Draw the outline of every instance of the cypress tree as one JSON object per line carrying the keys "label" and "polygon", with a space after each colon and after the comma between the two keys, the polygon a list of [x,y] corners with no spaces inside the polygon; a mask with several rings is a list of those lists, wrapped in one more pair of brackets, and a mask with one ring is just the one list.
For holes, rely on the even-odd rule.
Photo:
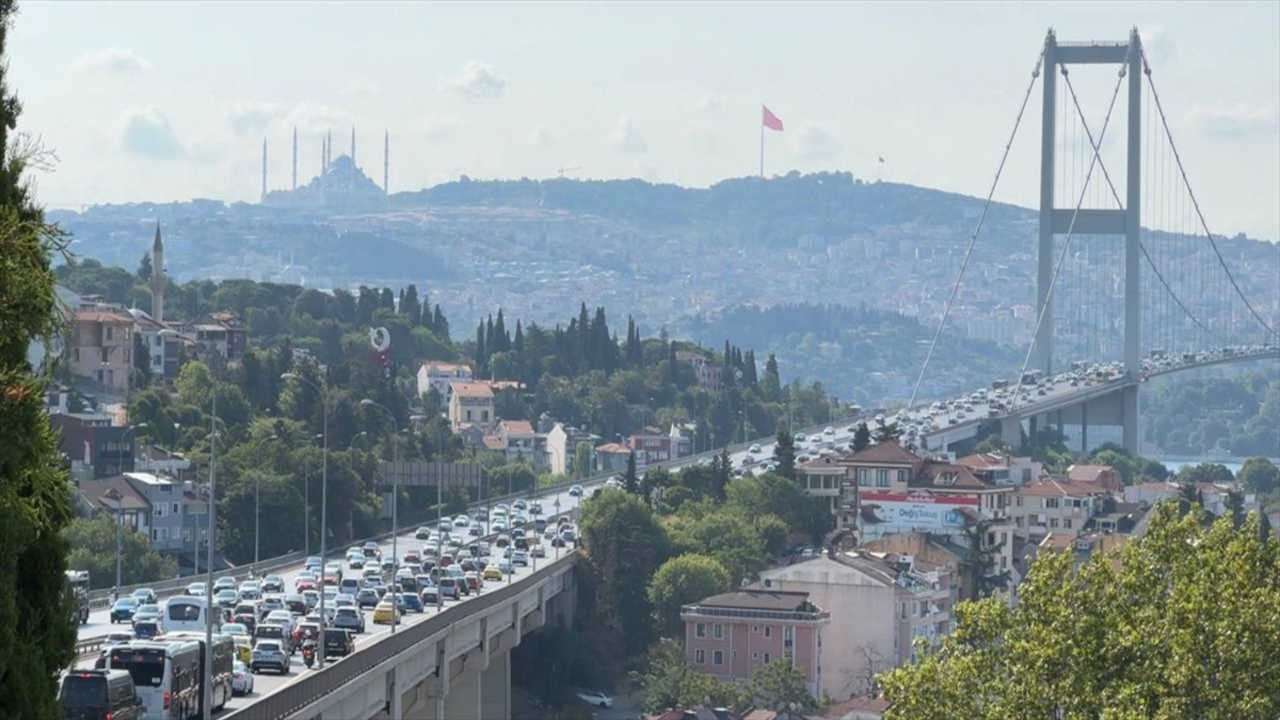
{"label": "cypress tree", "polygon": [[518,318],[517,322],[513,344],[515,352],[523,354],[524,349],[524,340],[522,330],[521,322]]}
{"label": "cypress tree", "polygon": [[381,289],[380,303],[380,307],[386,309],[393,311],[395,310],[395,296],[389,287],[385,287]]}
{"label": "cypress tree", "polygon": [[25,354],[30,341],[54,335],[58,325],[50,255],[66,246],[58,229],[45,224],[42,211],[32,200],[22,174],[30,157],[23,143],[11,143],[9,133],[15,127],[22,106],[7,86],[7,32],[16,9],[12,0],[0,0],[0,165],[0,429],[0,588],[0,717],[48,719],[63,717],[56,697],[59,671],[73,662],[76,631],[71,616],[75,606],[65,575],[69,546],[61,532],[72,520],[71,489],[61,460],[58,442],[43,408],[43,393],[48,377],[37,377],[27,367]]}
{"label": "cypress tree", "polygon": [[506,332],[502,308],[499,308],[494,326],[494,334],[493,338],[494,344],[494,352],[504,352],[510,349],[510,339]]}

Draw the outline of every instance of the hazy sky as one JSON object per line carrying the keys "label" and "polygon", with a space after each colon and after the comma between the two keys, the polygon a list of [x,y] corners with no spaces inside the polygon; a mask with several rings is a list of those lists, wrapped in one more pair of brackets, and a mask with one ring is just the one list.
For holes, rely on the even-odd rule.
{"label": "hazy sky", "polygon": [[[19,128],[41,136],[60,156],[56,172],[38,177],[40,197],[49,205],[211,197],[232,200],[258,199],[262,138],[270,142],[269,187],[289,186],[291,127],[298,127],[300,183],[317,172],[322,130],[333,129],[335,154],[348,152],[352,123],[357,127],[357,162],[381,183],[383,129],[390,130],[392,192],[468,176],[476,178],[550,177],[563,167],[574,177],[632,177],[697,186],[758,171],[760,102],[784,120],[786,131],[766,137],[767,172],[838,170],[984,196],[1048,26],[1063,40],[1123,40],[1138,25],[1181,152],[1214,232],[1280,237],[1280,3],[840,4],[821,3],[467,4],[158,3],[90,4],[25,2],[10,41],[11,83],[26,106]],[[1030,206],[1038,195],[1038,88],[997,198]],[[1090,83],[1082,69],[1079,88],[1096,133],[1115,74],[1109,68]]]}

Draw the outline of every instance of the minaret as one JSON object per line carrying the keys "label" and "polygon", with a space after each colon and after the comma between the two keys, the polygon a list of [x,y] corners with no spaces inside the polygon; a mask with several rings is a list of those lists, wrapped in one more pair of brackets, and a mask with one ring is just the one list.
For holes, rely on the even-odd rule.
{"label": "minaret", "polygon": [[261,200],[265,202],[267,191],[267,141],[264,136],[262,154],[262,181]]}
{"label": "minaret", "polygon": [[389,131],[384,131],[384,194],[389,195],[389,184],[388,180],[389,174]]}
{"label": "minaret", "polygon": [[326,137],[326,172],[328,166],[332,161],[332,136],[331,131],[328,131]]}
{"label": "minaret", "polygon": [[356,144],[355,129],[353,124],[351,132],[351,148],[350,155],[353,167],[355,164],[355,160],[356,156],[355,152],[356,148]]}
{"label": "minaret", "polygon": [[298,155],[297,132],[296,125],[293,129],[292,146],[292,184],[291,189],[296,190],[297,186],[297,159]]}
{"label": "minaret", "polygon": [[152,272],[150,281],[152,298],[152,317],[158,323],[163,323],[164,295],[166,281],[164,271],[164,252],[159,223],[157,222],[152,252]]}

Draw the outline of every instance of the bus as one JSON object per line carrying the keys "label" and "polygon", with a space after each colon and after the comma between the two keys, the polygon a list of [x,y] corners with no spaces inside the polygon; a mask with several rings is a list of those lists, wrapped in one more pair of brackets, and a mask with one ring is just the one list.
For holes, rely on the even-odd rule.
{"label": "bus", "polygon": [[1042,376],[1042,372],[1038,370],[1029,370],[1022,375],[1021,382],[1022,385],[1036,385],[1039,383]]}
{"label": "bus", "polygon": [[78,570],[65,570],[69,592],[74,595],[76,611],[73,616],[79,624],[85,624],[88,620],[90,609],[88,599],[88,594],[90,578],[88,571]]}
{"label": "bus", "polygon": [[133,679],[136,691],[145,708],[144,717],[148,720],[187,720],[200,717],[201,678],[200,673],[200,645],[187,641],[164,642],[135,640],[112,648],[107,658],[106,668],[127,670]]}
{"label": "bus", "polygon": [[[206,677],[210,677],[212,704],[214,711],[221,710],[232,696],[232,675],[236,649],[233,639],[228,635],[218,633],[212,634],[212,673],[205,673],[205,632],[169,632],[155,639],[159,642],[194,642],[199,646],[200,666],[199,670],[201,681]],[[200,716],[204,717],[204,693],[202,688],[200,694],[198,712]]]}
{"label": "bus", "polygon": [[[164,605],[162,621],[162,628],[165,633],[182,632],[197,632],[203,634],[206,628],[206,621],[207,603],[205,598],[182,595],[168,598]],[[214,621],[215,630],[220,627],[219,619],[215,614]]]}

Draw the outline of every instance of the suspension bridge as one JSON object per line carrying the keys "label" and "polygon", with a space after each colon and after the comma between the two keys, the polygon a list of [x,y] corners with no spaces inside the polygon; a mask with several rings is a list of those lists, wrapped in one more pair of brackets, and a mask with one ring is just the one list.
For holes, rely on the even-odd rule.
{"label": "suspension bridge", "polygon": [[[936,450],[975,436],[981,424],[1000,421],[1002,438],[1017,448],[1025,422],[1031,435],[1044,426],[1073,427],[1085,450],[1090,425],[1119,426],[1125,449],[1137,453],[1139,385],[1156,376],[1211,365],[1280,358],[1280,244],[1272,259],[1232,257],[1222,249],[1226,238],[1213,233],[1175,139],[1153,71],[1136,27],[1124,43],[1061,43],[1050,29],[1036,63],[981,213],[931,343],[907,409],[897,418],[922,447]],[[1037,83],[1042,92],[1035,326],[1018,378],[956,400],[917,407],[916,396],[964,278],[996,190]],[[1090,120],[1075,78],[1098,70],[1113,69],[1104,113]],[[1249,263],[1270,262],[1275,268],[1251,267]],[[1257,280],[1274,276],[1274,287]]]}

